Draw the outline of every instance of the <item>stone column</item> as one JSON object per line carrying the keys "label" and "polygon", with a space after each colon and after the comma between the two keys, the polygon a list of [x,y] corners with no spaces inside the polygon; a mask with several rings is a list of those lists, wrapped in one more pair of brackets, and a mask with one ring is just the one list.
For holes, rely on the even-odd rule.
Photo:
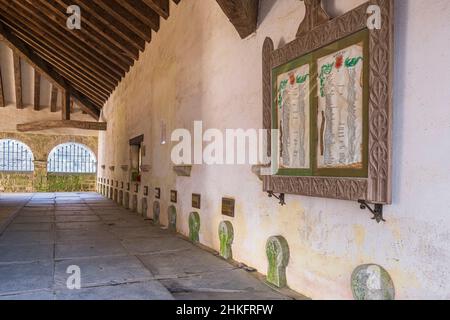
{"label": "stone column", "polygon": [[47,161],[41,160],[35,160],[34,163],[33,184],[33,192],[48,192],[47,167]]}

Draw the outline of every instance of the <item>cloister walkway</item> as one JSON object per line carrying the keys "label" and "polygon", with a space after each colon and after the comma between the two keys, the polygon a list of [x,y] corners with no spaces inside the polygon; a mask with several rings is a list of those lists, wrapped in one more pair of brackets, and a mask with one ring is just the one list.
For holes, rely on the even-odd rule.
{"label": "cloister walkway", "polygon": [[[0,299],[197,299],[287,299],[284,295],[272,289],[253,275],[190,243],[180,236],[155,226],[149,221],[118,206],[114,202],[94,193],[48,193],[44,194],[0,194]],[[70,265],[80,268],[81,289],[67,289],[67,281],[72,274],[67,272]]]}

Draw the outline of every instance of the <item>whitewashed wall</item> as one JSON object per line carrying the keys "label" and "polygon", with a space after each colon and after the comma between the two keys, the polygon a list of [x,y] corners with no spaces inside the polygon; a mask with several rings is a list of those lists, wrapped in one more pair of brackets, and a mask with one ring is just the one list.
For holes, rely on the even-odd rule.
{"label": "whitewashed wall", "polygon": [[[171,145],[159,145],[161,119],[166,122],[168,133],[177,128],[193,128],[193,120],[203,120],[205,128],[260,128],[262,123],[261,54],[264,38],[270,36],[277,47],[294,39],[297,28],[304,14],[304,5],[298,0],[262,0],[257,33],[242,41],[214,0],[183,0],[178,7],[172,3],[170,20],[162,22],[161,29],[104,108],[104,117],[108,122],[108,132],[100,134],[99,163],[107,166],[128,164],[129,152],[128,139],[144,133],[147,152],[144,163],[152,165],[152,172],[144,176],[144,185],[162,188],[161,219],[166,224],[170,189],[177,189],[179,193],[178,213],[179,231],[188,234],[188,215],[191,210],[191,193],[202,193],[200,241],[218,250],[219,244],[217,229],[221,218],[221,196],[236,198],[236,218],[230,219],[235,227],[234,258],[256,268],[262,273],[266,272],[265,242],[269,236],[280,234],[288,240],[291,253],[287,276],[290,287],[315,299],[351,299],[350,274],[359,264],[378,263],[388,270],[396,286],[397,298],[450,298],[450,117],[449,100],[450,1],[446,0],[396,0],[396,30],[394,122],[394,168],[393,190],[394,204],[385,208],[386,223],[377,225],[356,203],[287,195],[287,206],[282,208],[261,191],[263,186],[252,173],[249,166],[194,166],[191,178],[175,178],[170,160]],[[360,0],[324,0],[331,14],[340,14],[364,2]],[[99,175],[125,181],[126,175],[117,170],[113,173],[105,171]]]}

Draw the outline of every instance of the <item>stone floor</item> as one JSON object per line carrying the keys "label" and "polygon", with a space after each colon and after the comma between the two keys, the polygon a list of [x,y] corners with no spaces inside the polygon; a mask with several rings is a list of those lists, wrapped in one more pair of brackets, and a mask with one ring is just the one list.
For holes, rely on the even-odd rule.
{"label": "stone floor", "polygon": [[[153,225],[149,221],[118,206],[112,201],[93,193],[51,193],[47,194],[0,194],[0,299],[207,299],[287,299],[284,295],[272,289],[251,274],[190,243],[183,238]],[[82,289],[69,291],[66,284],[69,276],[67,268],[74,265],[80,267]]]}

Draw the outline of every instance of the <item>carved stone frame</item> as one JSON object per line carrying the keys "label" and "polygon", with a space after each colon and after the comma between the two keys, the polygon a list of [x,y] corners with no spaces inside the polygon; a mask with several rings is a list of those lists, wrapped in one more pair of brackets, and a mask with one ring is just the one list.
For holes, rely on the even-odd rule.
{"label": "carved stone frame", "polygon": [[266,38],[263,48],[263,126],[269,134],[267,154],[271,157],[271,142],[270,131],[272,124],[272,70],[281,65],[367,28],[368,14],[368,6],[377,5],[381,10],[381,29],[369,30],[369,117],[368,178],[315,177],[263,176],[263,189],[267,192],[294,194],[316,197],[331,198],[356,201],[361,200],[379,204],[391,204],[392,200],[391,189],[391,165],[392,153],[391,149],[392,133],[392,94],[393,72],[393,38],[394,0],[371,0],[341,16],[331,19],[322,8],[320,0],[305,0],[306,10],[305,18],[301,24],[297,34],[297,38],[280,49],[274,50],[274,44],[270,38]]}

